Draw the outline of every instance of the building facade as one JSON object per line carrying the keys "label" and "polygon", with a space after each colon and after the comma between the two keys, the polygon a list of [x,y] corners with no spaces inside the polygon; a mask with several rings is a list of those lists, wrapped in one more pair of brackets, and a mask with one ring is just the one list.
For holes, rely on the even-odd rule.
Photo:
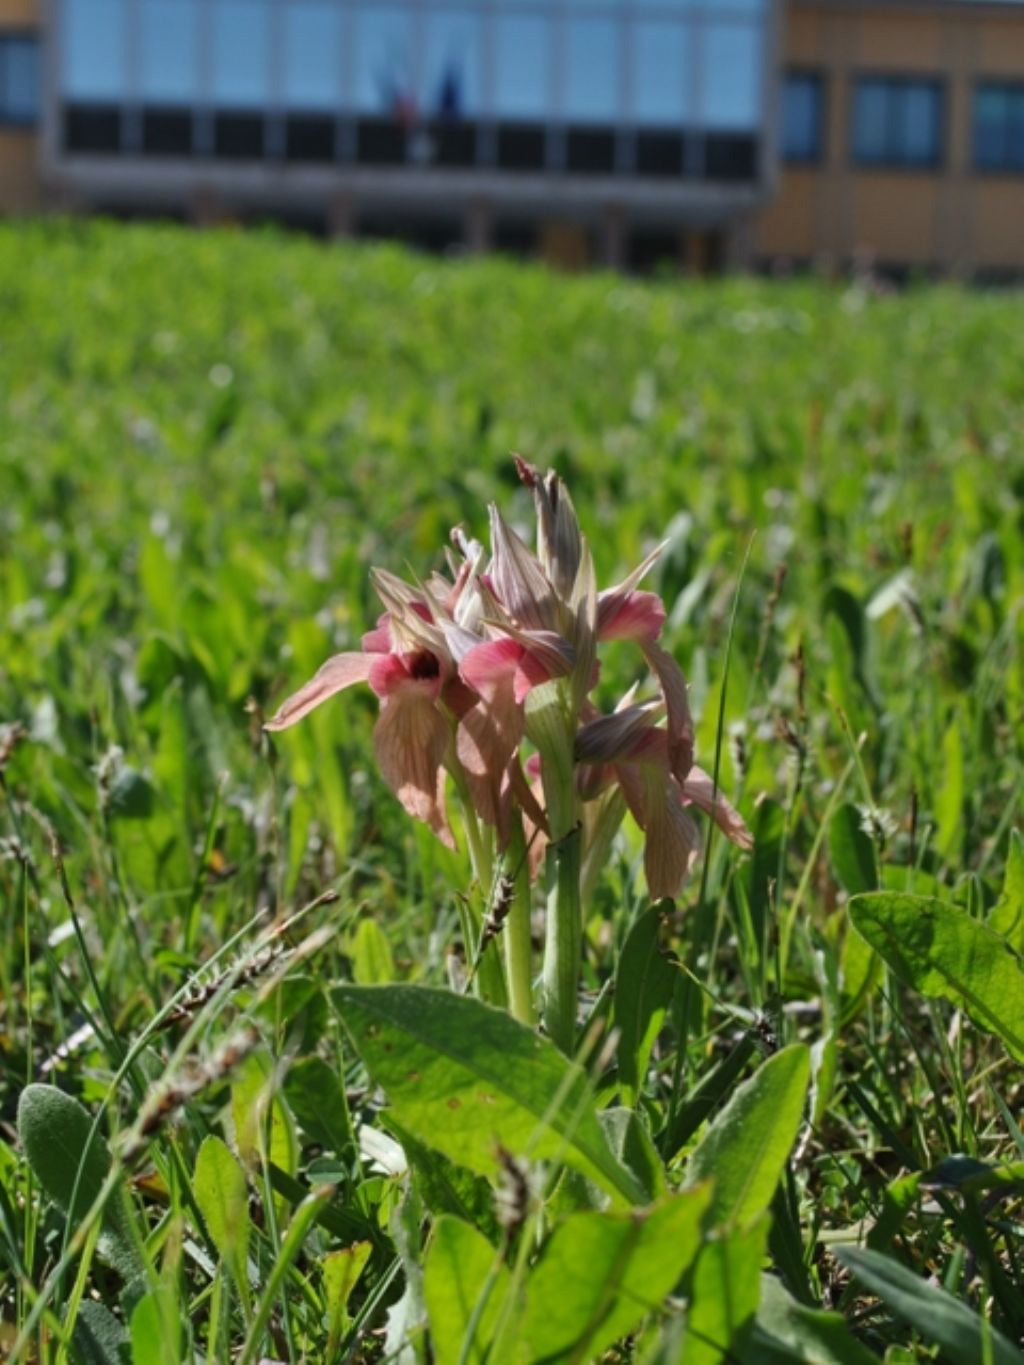
{"label": "building facade", "polygon": [[537,254],[569,266],[601,263],[641,270],[665,259],[696,270],[729,266],[843,271],[866,263],[896,274],[939,271],[992,279],[1024,275],[1024,5],[995,0],[388,0],[0,0],[0,212],[85,211],[176,217],[193,222],[281,220],[324,232],[396,235],[429,247],[462,246]]}

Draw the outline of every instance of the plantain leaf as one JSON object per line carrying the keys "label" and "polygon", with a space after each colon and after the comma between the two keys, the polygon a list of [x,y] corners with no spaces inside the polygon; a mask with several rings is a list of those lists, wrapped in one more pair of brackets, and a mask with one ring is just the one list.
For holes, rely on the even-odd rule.
{"label": "plantain leaf", "polygon": [[209,1135],[201,1144],[196,1161],[193,1184],[196,1201],[206,1223],[210,1237],[231,1273],[244,1301],[248,1299],[247,1256],[251,1226],[248,1205],[248,1188],[243,1170],[225,1143],[214,1135]]}
{"label": "plantain leaf", "polygon": [[472,1226],[450,1215],[442,1215],[436,1222],[425,1260],[424,1275],[424,1292],[436,1365],[484,1365],[504,1302],[511,1288],[511,1273],[489,1241]]}
{"label": "plantain leaf", "polygon": [[618,1068],[624,1103],[634,1109],[638,1102],[652,1048],[672,999],[678,973],[659,945],[659,931],[662,917],[658,909],[653,906],[636,920],[625,940],[615,977],[614,1024],[619,1031]]}
{"label": "plantain leaf", "polygon": [[336,988],[331,995],[371,1076],[385,1089],[398,1122],[415,1136],[469,1169],[491,1177],[499,1172],[501,1147],[539,1159],[561,1160],[581,1171],[620,1203],[645,1203],[643,1187],[611,1151],[595,1112],[585,1073],[566,1059],[553,1044],[499,1010],[473,998],[419,985],[363,986],[347,985]]}
{"label": "plantain leaf", "polygon": [[875,1251],[862,1248],[837,1248],[836,1255],[869,1290],[880,1297],[898,1316],[911,1324],[926,1340],[936,1343],[952,1361],[986,1361],[993,1365],[1024,1365],[1024,1356],[1006,1339],[966,1305],[920,1277],[907,1267]]}
{"label": "plantain leaf", "polygon": [[745,1230],[732,1230],[727,1236],[709,1239],[701,1249],[690,1276],[688,1287],[689,1306],[686,1322],[685,1365],[716,1365],[723,1361],[745,1359],[745,1349],[760,1301],[760,1275],[770,1223],[770,1216],[766,1214]]}
{"label": "plantain leaf", "polygon": [[1003,891],[999,900],[990,913],[987,921],[988,927],[1005,938],[1019,955],[1024,956],[1024,840],[1018,830],[1012,830],[1010,836]]}
{"label": "plantain leaf", "polygon": [[810,1053],[805,1045],[792,1044],[769,1059],[735,1093],[732,1099],[706,1130],[687,1166],[687,1185],[711,1178],[715,1183],[708,1219],[717,1226],[749,1226],[767,1210],[799,1129],[810,1078]]}
{"label": "plantain leaf", "polygon": [[845,891],[851,895],[875,889],[878,884],[875,852],[871,840],[861,827],[860,813],[854,805],[846,803],[839,806],[829,823],[828,836],[829,855],[836,878]]}
{"label": "plantain leaf", "polygon": [[967,911],[934,898],[912,896],[894,892],[879,892],[856,897],[850,903],[851,922],[898,976],[926,996],[946,999],[964,1009],[979,1028],[999,1036],[1018,1060],[1024,1060],[1024,967],[1006,940],[969,915]]}
{"label": "plantain leaf", "polygon": [[711,1193],[709,1186],[700,1186],[641,1210],[624,1213],[582,1213],[571,1216],[556,1229],[527,1284],[527,1301],[521,1329],[531,1361],[596,1361],[609,1346],[635,1328],[647,1313],[657,1311],[682,1277],[701,1247],[701,1225]]}

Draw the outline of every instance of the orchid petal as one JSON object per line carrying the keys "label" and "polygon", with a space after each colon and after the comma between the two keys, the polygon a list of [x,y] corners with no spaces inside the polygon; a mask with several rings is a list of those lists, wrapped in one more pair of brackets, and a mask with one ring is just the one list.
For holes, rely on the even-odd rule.
{"label": "orchid petal", "polygon": [[696,858],[700,841],[696,825],[683,806],[676,781],[650,767],[643,768],[646,821],[645,870],[649,895],[655,900],[678,894]]}
{"label": "orchid petal", "polygon": [[664,736],[664,732],[656,729],[651,723],[661,708],[661,703],[654,702],[630,706],[600,717],[580,727],[575,739],[575,757],[581,763],[600,763],[633,760],[639,756],[641,743],[652,734]]}
{"label": "orchid petal", "polygon": [[507,678],[513,676],[523,653],[522,646],[509,637],[477,644],[466,653],[460,662],[460,673],[464,681],[482,696],[486,697]]}
{"label": "orchid petal", "polygon": [[577,577],[583,543],[577,517],[565,484],[552,470],[542,477],[538,470],[518,455],[513,455],[520,480],[533,491],[538,523],[538,552],[541,565],[560,597],[567,601]]}
{"label": "orchid petal", "polygon": [[273,718],[265,723],[264,728],[269,731],[280,731],[293,725],[334,694],[356,683],[368,680],[375,658],[371,653],[345,652],[334,656],[325,662],[310,681],[284,701]]}
{"label": "orchid petal", "polygon": [[654,641],[660,634],[666,619],[666,611],[661,598],[655,593],[644,591],[635,591],[622,595],[616,588],[601,593],[598,598],[597,611],[597,635],[601,641],[623,639]]}
{"label": "orchid petal", "polygon": [[510,810],[507,769],[521,741],[523,732],[523,712],[514,697],[514,674],[507,669],[499,679],[461,719],[456,736],[456,751],[466,777],[473,806],[485,822],[497,828],[507,838]]}
{"label": "orchid petal", "polygon": [[449,723],[427,692],[415,684],[396,689],[384,701],[373,735],[375,754],[384,778],[408,813],[429,825],[446,846],[454,848],[454,840],[448,823],[444,800],[444,774],[442,763],[450,736]]}
{"label": "orchid petal", "polygon": [[490,509],[493,556],[492,573],[497,596],[516,625],[529,629],[544,630],[556,625],[556,604],[552,586],[534,555],[501,516],[493,504]]}
{"label": "orchid petal", "polygon": [[442,669],[440,661],[427,650],[416,650],[402,655],[394,653],[374,657],[367,680],[380,699],[387,699],[406,686],[410,687],[424,694],[431,703],[436,699],[442,687]]}
{"label": "orchid petal", "polygon": [[712,777],[699,767],[692,766],[686,778],[681,784],[682,797],[708,814],[730,840],[746,851],[753,848],[754,840],[745,822],[736,809],[715,786]]}
{"label": "orchid petal", "polygon": [[362,636],[361,642],[363,651],[371,653],[389,653],[392,648],[392,642],[390,630],[390,613],[386,612],[379,616],[375,628]]}
{"label": "orchid petal", "polygon": [[643,641],[642,648],[647,662],[658,678],[667,711],[667,729],[670,763],[672,770],[680,780],[684,779],[693,762],[694,739],[693,725],[688,703],[687,686],[684,675],[674,657],[654,641]]}

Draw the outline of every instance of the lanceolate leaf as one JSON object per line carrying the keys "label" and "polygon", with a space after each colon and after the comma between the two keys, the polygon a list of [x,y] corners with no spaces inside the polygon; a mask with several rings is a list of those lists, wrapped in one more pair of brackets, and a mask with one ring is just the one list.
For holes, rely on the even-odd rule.
{"label": "lanceolate leaf", "polygon": [[965,1010],[980,1028],[1000,1036],[1016,1059],[1024,1061],[1024,967],[1005,939],[969,915],[967,911],[934,898],[913,896],[892,892],[880,892],[857,897],[849,904],[853,924],[899,977],[926,996],[944,998]]}
{"label": "lanceolate leaf", "polygon": [[899,1316],[911,1324],[926,1340],[936,1343],[950,1360],[960,1362],[987,1361],[994,1365],[1024,1365],[1024,1355],[965,1304],[920,1277],[907,1267],[875,1251],[856,1248],[840,1248],[835,1254],[869,1290],[876,1294]]}
{"label": "lanceolate leaf", "polygon": [[472,1226],[448,1214],[437,1219],[426,1257],[424,1273],[424,1292],[437,1365],[483,1365],[506,1297],[511,1287],[511,1274],[487,1239]]}
{"label": "lanceolate leaf", "polygon": [[612,1153],[593,1108],[586,1076],[546,1040],[498,1009],[450,991],[410,985],[364,986],[346,985],[333,990],[333,999],[371,1076],[385,1089],[398,1121],[416,1136],[468,1168],[489,1176],[498,1173],[500,1147],[541,1159],[565,1160],[610,1193],[620,1203],[644,1203],[643,1187]]}
{"label": "lanceolate leaf", "polygon": [[797,1362],[812,1362],[816,1365],[877,1365],[878,1357],[855,1340],[839,1313],[812,1309],[792,1299],[774,1275],[763,1275],[761,1282],[761,1305],[757,1315],[754,1334],[743,1355],[743,1365],[793,1365]]}
{"label": "lanceolate leaf", "polygon": [[714,1365],[727,1360],[743,1360],[745,1347],[760,1300],[760,1274],[769,1227],[770,1216],[766,1214],[746,1230],[735,1230],[724,1237],[709,1239],[701,1249],[689,1279],[687,1330],[685,1345],[685,1365]]}
{"label": "lanceolate leaf", "polygon": [[1018,830],[1011,831],[1003,891],[1000,899],[989,915],[987,922],[989,928],[1006,938],[1017,953],[1024,957],[1024,840]]}
{"label": "lanceolate leaf", "polygon": [[799,1129],[810,1076],[809,1052],[805,1046],[796,1043],[784,1049],[764,1063],[750,1079],[740,1086],[724,1110],[712,1122],[692,1155],[687,1168],[687,1184],[710,1179],[715,1183],[708,1217],[717,1226],[748,1226],[767,1210]]}
{"label": "lanceolate leaf", "polygon": [[632,1108],[637,1104],[652,1047],[672,998],[678,971],[662,951],[658,942],[661,917],[657,908],[653,907],[639,917],[626,938],[615,979],[614,1020],[619,1032],[618,1065],[625,1103]]}
{"label": "lanceolate leaf", "polygon": [[608,1346],[633,1329],[648,1312],[659,1310],[700,1249],[700,1228],[711,1190],[705,1185],[645,1209],[624,1214],[586,1213],[572,1216],[556,1229],[529,1281],[522,1331],[531,1361],[586,1362],[597,1360]]}
{"label": "lanceolate leaf", "polygon": [[248,1205],[248,1191],[244,1172],[226,1144],[216,1136],[210,1135],[203,1141],[197,1157],[193,1183],[196,1199],[212,1241],[229,1268],[244,1299],[248,1296],[246,1261],[251,1226]]}

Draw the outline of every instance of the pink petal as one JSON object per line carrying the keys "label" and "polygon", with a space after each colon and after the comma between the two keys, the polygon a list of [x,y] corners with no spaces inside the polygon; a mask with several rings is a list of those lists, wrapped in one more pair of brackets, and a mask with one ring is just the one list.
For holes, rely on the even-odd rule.
{"label": "pink petal", "polygon": [[553,589],[536,558],[519,537],[505,522],[493,504],[491,510],[491,523],[493,562],[491,569],[498,599],[517,625],[529,629],[550,629],[555,623],[555,605]]}
{"label": "pink petal", "polygon": [[390,613],[385,612],[378,619],[374,629],[364,634],[361,641],[363,650],[370,653],[388,653],[392,647],[392,642],[389,624],[390,620]]}
{"label": "pink petal", "polygon": [[667,768],[667,734],[652,723],[657,708],[648,703],[628,706],[608,715],[601,715],[580,727],[575,740],[575,756],[581,763],[595,763],[628,761],[658,761]]}
{"label": "pink petal", "polygon": [[652,592],[636,591],[624,594],[615,588],[598,594],[597,633],[599,640],[625,639],[655,641],[660,634],[666,618],[666,612],[660,597]]}
{"label": "pink petal", "polygon": [[455,847],[448,822],[444,802],[444,772],[442,764],[450,736],[449,723],[427,693],[417,686],[407,686],[393,692],[384,700],[373,735],[375,753],[384,778],[408,813],[428,824],[447,847]]}
{"label": "pink petal", "polygon": [[693,725],[688,703],[687,685],[683,674],[674,657],[654,641],[642,641],[641,646],[649,665],[658,678],[667,711],[667,730],[670,767],[680,780],[684,779],[693,763],[694,737]]}
{"label": "pink petal", "polygon": [[290,727],[334,694],[354,684],[368,679],[374,660],[374,655],[360,652],[345,652],[334,656],[325,662],[310,681],[285,701],[272,719],[265,723],[264,728],[269,731],[279,731]]}
{"label": "pink petal", "polygon": [[676,897],[696,859],[699,844],[699,833],[694,822],[684,809],[676,781],[647,766],[644,771],[646,817],[645,869],[649,895],[656,900],[665,897]]}
{"label": "pink petal", "polygon": [[500,682],[488,688],[487,693],[461,718],[456,737],[456,751],[465,774],[473,806],[485,822],[499,829],[503,839],[507,838],[510,810],[508,768],[522,738],[523,714],[514,697],[512,674],[508,670]]}
{"label": "pink petal", "polygon": [[712,777],[699,767],[693,766],[681,786],[682,795],[685,800],[697,806],[711,817],[727,837],[745,851],[753,848],[754,840],[743,819],[735,808],[714,785]]}
{"label": "pink petal", "polygon": [[482,696],[486,697],[499,685],[512,678],[523,654],[523,647],[512,639],[504,638],[479,644],[467,653],[460,663],[460,672],[464,681]]}
{"label": "pink petal", "polygon": [[429,650],[415,650],[403,654],[395,653],[374,656],[368,677],[371,686],[381,699],[385,699],[407,686],[418,690],[433,702],[440,693],[443,682],[441,662]]}

